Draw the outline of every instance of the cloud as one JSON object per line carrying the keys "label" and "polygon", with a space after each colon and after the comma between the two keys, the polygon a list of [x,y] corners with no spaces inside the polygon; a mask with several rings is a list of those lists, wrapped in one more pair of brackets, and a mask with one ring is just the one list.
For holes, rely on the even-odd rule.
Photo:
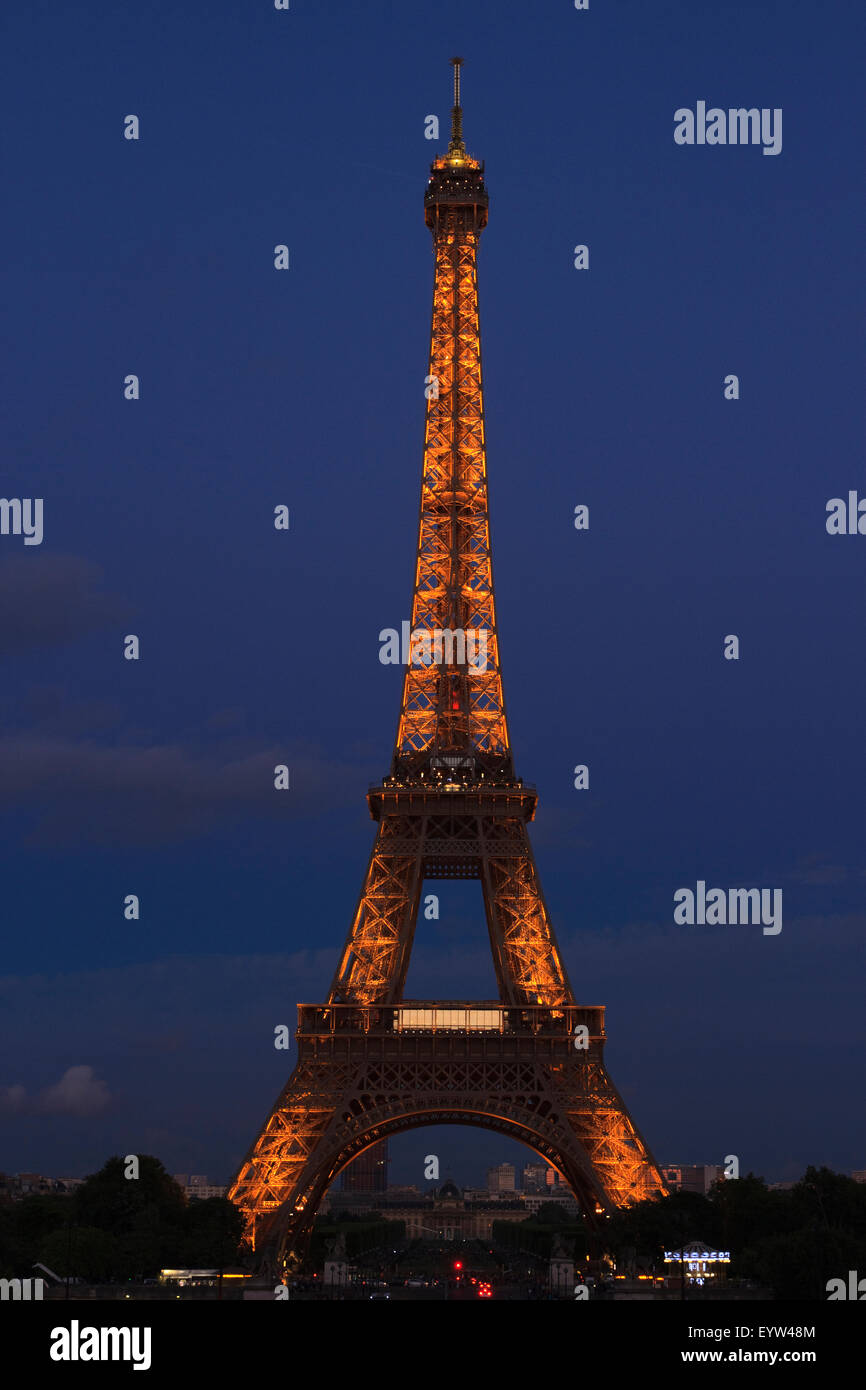
{"label": "cloud", "polygon": [[[210,755],[175,744],[102,744],[47,735],[12,735],[0,739],[0,812],[33,807],[39,817],[28,843],[61,847],[85,844],[105,846],[158,844],[196,837],[250,816],[277,819],[310,814],[327,805],[331,807],[357,785],[358,770],[327,759],[298,745],[275,745],[267,749],[215,749]],[[289,768],[291,786],[285,793],[274,790],[274,766],[285,763]]]}
{"label": "cloud", "polygon": [[20,1085],[0,1088],[0,1113],[18,1113],[25,1109],[27,1096],[26,1089]]}
{"label": "cloud", "polygon": [[104,1110],[110,1103],[111,1097],[106,1083],[96,1077],[92,1067],[84,1065],[70,1067],[58,1083],[42,1092],[38,1100],[38,1108],[43,1113],[55,1115],[66,1114],[78,1116],[89,1116]]}
{"label": "cloud", "polygon": [[79,556],[21,553],[7,555],[0,563],[0,657],[66,642],[118,622],[129,615],[131,607],[119,598],[99,591],[103,573],[100,567]]}
{"label": "cloud", "polygon": [[29,1097],[25,1087],[17,1085],[0,1089],[0,1110],[10,1113],[26,1113],[56,1116],[67,1115],[78,1117],[90,1117],[103,1111],[111,1104],[111,1096],[106,1083],[95,1076],[94,1069],[88,1065],[77,1065],[69,1068],[55,1085],[47,1087],[34,1097]]}
{"label": "cloud", "polygon": [[835,863],[822,853],[814,853],[802,857],[788,875],[793,881],[806,885],[817,886],[835,886],[846,882],[851,872],[846,866]]}

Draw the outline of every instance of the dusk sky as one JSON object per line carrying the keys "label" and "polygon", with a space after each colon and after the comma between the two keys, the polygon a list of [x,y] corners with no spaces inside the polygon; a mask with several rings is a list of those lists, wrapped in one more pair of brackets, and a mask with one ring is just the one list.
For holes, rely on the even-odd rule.
{"label": "dusk sky", "polygon": [[[431,159],[447,147],[452,55],[462,54],[465,144],[484,163],[491,210],[478,257],[496,604],[516,770],[540,792],[530,838],[577,1000],[607,1006],[608,1070],[659,1163],[720,1162],[729,1154],[770,1181],[798,1177],[809,1163],[866,1168],[864,535],[828,535],[827,501],[866,493],[863,430],[863,3],[802,0],[595,0],[581,13],[570,0],[367,3],[253,0],[15,5],[3,17],[2,498],[43,498],[43,543],[0,534],[0,909],[0,1170],[83,1176],[113,1153],[154,1153],[170,1169],[227,1181],[255,1137],[297,1056],[273,1049],[274,1025],[295,1027],[297,1002],[324,1000],[357,902],[374,832],[364,793],[390,766],[402,671],[379,661],[379,631],[409,618],[420,482],[433,262],[422,202]],[[440,882],[441,920],[419,922],[407,991],[412,998],[494,998],[497,993],[478,883]],[[481,1183],[487,1164],[532,1154],[484,1130],[440,1127],[392,1140],[392,1180],[421,1185],[427,1153],[461,1183]],[[675,144],[675,111],[696,106],[783,110],[783,148]],[[782,890],[784,926],[675,924],[674,893],[697,884]],[[291,790],[274,791],[275,764],[290,766]],[[140,895],[141,920],[124,920],[125,895]],[[574,765],[589,765],[590,790],[574,790]],[[125,635],[139,635],[140,660],[123,659]],[[140,376],[140,400],[123,399],[127,374]],[[290,508],[289,532],[273,529],[276,505]],[[574,269],[575,245],[589,245],[589,270]],[[724,659],[726,635],[739,636],[740,660]],[[589,506],[589,530],[574,530],[576,505]],[[285,243],[291,268],[274,269],[274,246]],[[440,117],[440,140],[424,139],[428,114]],[[127,115],[139,116],[140,139],[123,138]]]}

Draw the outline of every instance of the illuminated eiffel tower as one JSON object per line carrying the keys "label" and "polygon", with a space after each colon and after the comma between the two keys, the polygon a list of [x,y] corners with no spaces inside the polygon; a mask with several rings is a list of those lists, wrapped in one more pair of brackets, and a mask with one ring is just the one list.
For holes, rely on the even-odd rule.
{"label": "illuminated eiffel tower", "polygon": [[[603,1065],[604,1008],[576,1004],[555,939],[526,830],[536,808],[536,793],[515,775],[503,697],[492,575],[484,435],[476,251],[489,212],[482,163],[468,155],[463,142],[459,59],[454,59],[454,101],[449,151],[434,160],[424,200],[426,224],[432,230],[435,268],[424,461],[409,655],[391,771],[366,797],[378,830],[359,901],[326,1004],[299,1004],[298,1063],[234,1180],[228,1195],[246,1214],[246,1239],[265,1269],[286,1272],[302,1260],[318,1204],[337,1174],[367,1146],[404,1130],[440,1123],[472,1124],[519,1139],[554,1166],[573,1190],[587,1219],[665,1190],[659,1171]],[[499,996],[497,1001],[406,1001],[403,992],[424,879],[480,879]]]}

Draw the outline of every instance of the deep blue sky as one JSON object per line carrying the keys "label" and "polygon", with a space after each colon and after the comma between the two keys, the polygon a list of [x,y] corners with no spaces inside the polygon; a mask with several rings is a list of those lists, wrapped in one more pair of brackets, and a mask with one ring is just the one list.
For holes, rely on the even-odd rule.
{"label": "deep blue sky", "polygon": [[[280,14],[268,0],[17,4],[3,18],[2,496],[44,498],[44,544],[0,535],[0,871],[5,977],[0,984],[0,1168],[84,1174],[114,1152],[156,1152],[171,1170],[230,1176],[294,1062],[272,1048],[273,1027],[326,992],[357,898],[373,833],[363,793],[389,766],[400,673],[379,663],[377,633],[410,613],[433,263],[422,201],[430,161],[447,141],[451,54],[464,55],[464,126],[468,148],[484,159],[492,209],[479,254],[488,452],[499,617],[509,716],[518,769],[541,793],[533,837],[547,898],[579,1000],[608,1005],[609,1068],[659,1161],[719,1161],[728,1152],[770,1179],[797,1175],[808,1162],[864,1167],[864,537],[826,535],[826,500],[866,486],[863,453],[863,5],[760,0],[557,3],[305,3]],[[495,990],[478,885],[442,884],[440,923],[420,923],[409,994],[490,998]],[[697,104],[783,108],[783,151],[676,146],[673,111]],[[712,886],[782,888],[784,928],[674,926],[673,893],[702,877]],[[469,1183],[492,1161],[525,1151],[479,1131],[439,1129],[395,1142],[394,1177],[421,1183],[424,1154]],[[292,791],[272,791],[274,763],[290,764]],[[141,661],[122,660],[124,633],[141,636]],[[141,922],[124,921],[123,896],[141,895]],[[141,375],[141,401],[122,400],[126,373]],[[272,530],[275,504],[290,506],[291,532]],[[725,634],[740,635],[741,661],[722,660]],[[590,765],[590,791],[572,790],[574,764]],[[738,373],[742,399],[723,400],[723,378]],[[292,269],[273,270],[273,246],[285,242]],[[575,271],[572,247],[586,242],[591,270]],[[127,113],[142,121],[137,144],[122,138]],[[572,528],[579,502],[590,505],[590,531]],[[438,145],[423,139],[429,113],[442,121]]]}

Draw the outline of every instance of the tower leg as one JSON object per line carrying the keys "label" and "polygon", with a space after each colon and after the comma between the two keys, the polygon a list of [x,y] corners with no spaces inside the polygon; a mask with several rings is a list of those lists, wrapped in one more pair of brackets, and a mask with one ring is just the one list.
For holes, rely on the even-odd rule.
{"label": "tower leg", "polygon": [[423,879],[423,826],[417,817],[406,821],[387,820],[380,823],[356,912],[331,989],[330,998],[334,1001],[366,1004],[399,998],[408,968]]}

